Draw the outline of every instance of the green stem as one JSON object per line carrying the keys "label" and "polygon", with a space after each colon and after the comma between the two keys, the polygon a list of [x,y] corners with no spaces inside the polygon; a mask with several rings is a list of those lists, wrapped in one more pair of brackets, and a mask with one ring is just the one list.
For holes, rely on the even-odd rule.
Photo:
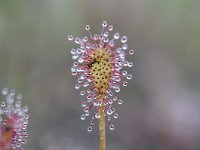
{"label": "green stem", "polygon": [[100,112],[99,127],[99,138],[100,136],[99,150],[106,150],[106,146],[105,133],[105,118],[104,113],[102,107],[100,108]]}

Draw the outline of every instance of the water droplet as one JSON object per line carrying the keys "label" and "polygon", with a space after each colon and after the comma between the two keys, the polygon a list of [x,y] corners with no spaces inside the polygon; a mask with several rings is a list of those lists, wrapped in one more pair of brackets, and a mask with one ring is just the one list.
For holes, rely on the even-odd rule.
{"label": "water droplet", "polygon": [[115,120],[116,119],[118,118],[118,114],[116,112],[114,115]]}
{"label": "water droplet", "polygon": [[113,96],[113,101],[116,101],[117,100],[117,96],[115,96],[114,98]]}
{"label": "water droplet", "polygon": [[133,55],[134,54],[134,50],[129,50],[129,54]]}
{"label": "water droplet", "polygon": [[85,107],[84,112],[89,112],[89,107]]}
{"label": "water droplet", "polygon": [[122,47],[123,50],[127,50],[128,49],[128,45],[127,44],[123,44]]}
{"label": "water droplet", "polygon": [[90,30],[90,26],[88,25],[86,25],[85,28],[85,30]]}
{"label": "water droplet", "polygon": [[108,31],[105,31],[103,35],[105,36],[103,37],[108,37],[109,34]]}
{"label": "water droplet", "polygon": [[121,105],[123,101],[120,99],[118,100],[118,104],[120,104]]}
{"label": "water droplet", "polygon": [[2,93],[3,95],[7,95],[8,93],[8,88],[3,88]]}
{"label": "water droplet", "polygon": [[6,105],[4,101],[2,102],[1,103],[1,107],[5,107],[5,105]]}
{"label": "water droplet", "polygon": [[76,84],[75,87],[75,89],[80,89],[81,85],[80,84]]}
{"label": "water droplet", "polygon": [[100,113],[98,112],[96,113],[95,114],[95,118],[98,118],[96,119],[100,118]]}
{"label": "water droplet", "polygon": [[112,124],[109,125],[110,130],[114,130],[114,125]]}
{"label": "water droplet", "polygon": [[86,36],[85,35],[83,39],[85,43],[86,42],[88,41],[88,37]]}
{"label": "water droplet", "polygon": [[87,131],[90,132],[92,131],[92,126],[88,126]]}
{"label": "water droplet", "polygon": [[73,47],[71,50],[71,54],[73,55],[76,54],[76,51]]}
{"label": "water droplet", "polygon": [[81,95],[85,95],[85,91],[81,91],[80,94]]}
{"label": "water droplet", "polygon": [[15,95],[15,90],[11,90],[10,94],[13,96]]}
{"label": "water droplet", "polygon": [[75,38],[75,43],[78,44],[80,44],[80,38],[78,37]]}
{"label": "water droplet", "polygon": [[132,79],[132,75],[130,74],[128,75],[127,76],[128,81],[129,80]]}
{"label": "water droplet", "polygon": [[107,112],[108,115],[111,115],[113,113],[112,109],[108,109]]}
{"label": "water droplet", "polygon": [[127,71],[122,71],[122,75],[125,76],[127,75]]}
{"label": "water droplet", "polygon": [[127,36],[122,36],[121,38],[121,42],[124,43],[126,43],[128,39]]}
{"label": "water droplet", "polygon": [[87,116],[89,116],[90,115],[89,111],[84,114]]}
{"label": "water droplet", "polygon": [[123,81],[123,86],[127,86],[128,81],[127,83],[127,81]]}
{"label": "water droplet", "polygon": [[128,65],[128,67],[133,67],[133,62],[129,62]]}
{"label": "water droplet", "polygon": [[113,29],[113,25],[110,25],[108,28],[109,31],[112,31]]}
{"label": "water droplet", "polygon": [[91,120],[90,123],[90,125],[94,125],[94,120]]}
{"label": "water droplet", "polygon": [[87,105],[86,101],[83,101],[82,103],[82,107],[86,107]]}
{"label": "water droplet", "polygon": [[71,41],[73,40],[73,36],[72,35],[68,35],[68,40]]}
{"label": "water droplet", "polygon": [[80,118],[81,120],[85,120],[86,118],[85,114],[82,114]]}
{"label": "water droplet", "polygon": [[103,21],[102,23],[102,27],[106,27],[107,25],[107,21]]}
{"label": "water droplet", "polygon": [[120,92],[120,88],[118,87],[116,87],[115,90],[117,93]]}
{"label": "water droplet", "polygon": [[114,39],[119,39],[120,38],[120,34],[118,32],[114,34]]}

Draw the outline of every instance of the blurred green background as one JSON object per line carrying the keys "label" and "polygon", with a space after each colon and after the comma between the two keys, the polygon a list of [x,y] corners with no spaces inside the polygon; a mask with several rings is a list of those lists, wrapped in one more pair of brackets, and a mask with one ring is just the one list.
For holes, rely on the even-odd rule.
{"label": "blurred green background", "polygon": [[132,59],[134,63],[134,67],[128,71],[134,75],[134,80],[129,82],[128,88],[122,90],[117,96],[123,98],[123,105],[115,108],[119,114],[119,119],[114,121],[115,127],[115,131],[110,131],[107,127],[107,150],[200,150],[200,63],[200,0],[102,0],[31,0],[0,0],[0,88],[7,87],[12,88],[19,92],[23,93],[24,97],[23,104],[30,106],[30,113],[29,136],[28,143],[23,147],[27,150],[91,150],[98,149],[98,130],[97,125],[92,133],[88,133],[86,129],[89,123],[89,119],[83,122],[79,119],[82,112],[81,103],[83,99],[74,88],[76,80],[71,74],[70,70],[72,63],[70,50],[77,45],[67,41],[67,34],[72,34],[76,36],[81,36],[85,33],[84,28],[86,24],[90,24],[94,33],[99,33],[101,30],[101,22],[106,19],[109,24],[114,25],[114,31],[129,35],[129,39],[128,43],[130,48],[135,48],[135,55]]}

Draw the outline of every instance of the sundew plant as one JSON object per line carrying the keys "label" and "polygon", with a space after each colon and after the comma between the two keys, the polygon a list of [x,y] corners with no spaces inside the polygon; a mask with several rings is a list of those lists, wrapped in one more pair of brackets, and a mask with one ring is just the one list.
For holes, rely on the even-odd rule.
{"label": "sundew plant", "polygon": [[[73,41],[80,46],[71,49],[72,58],[74,61],[71,71],[73,76],[78,76],[77,83],[75,85],[75,89],[81,89],[80,94],[86,97],[82,102],[82,106],[85,112],[81,116],[81,120],[85,120],[91,113],[91,119],[87,129],[90,133],[93,129],[93,126],[95,122],[95,118],[99,120],[99,135],[100,139],[99,148],[101,150],[106,150],[105,134],[105,130],[106,120],[110,130],[114,130],[114,126],[112,123],[112,118],[118,118],[118,114],[113,106],[113,102],[117,102],[118,104],[122,104],[122,100],[117,98],[116,93],[120,92],[121,86],[127,86],[127,80],[132,79],[132,75],[127,73],[125,67],[133,67],[133,63],[126,60],[126,55],[134,55],[134,49],[129,49],[127,43],[128,39],[126,35],[121,35],[117,32],[112,35],[110,34],[113,30],[113,26],[107,24],[107,21],[103,21],[102,24],[103,28],[100,34],[93,34],[89,25],[86,25],[85,29],[88,33],[89,36],[85,35],[78,37],[74,37],[71,35],[68,36],[68,41]],[[93,113],[90,112],[93,110]]]}
{"label": "sundew plant", "polygon": [[28,122],[29,116],[27,113],[28,113],[28,107],[26,106],[22,106],[22,101],[21,103],[22,97],[21,93],[16,95],[14,90],[9,90],[6,88],[5,87],[2,91],[3,97],[4,95],[5,100],[1,100],[0,109],[0,150],[23,150],[22,145],[26,143],[26,140],[28,136],[27,129]]}

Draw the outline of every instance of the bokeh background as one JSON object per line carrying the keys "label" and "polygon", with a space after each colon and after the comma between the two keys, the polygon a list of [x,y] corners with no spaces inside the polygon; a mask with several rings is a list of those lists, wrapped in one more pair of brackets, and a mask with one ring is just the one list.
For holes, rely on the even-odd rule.
{"label": "bokeh background", "polygon": [[115,127],[115,131],[110,131],[107,127],[107,150],[200,150],[200,144],[200,33],[200,1],[196,0],[103,0],[32,0],[0,0],[0,88],[7,87],[12,88],[19,92],[23,93],[24,97],[23,104],[29,106],[30,110],[29,138],[27,144],[23,146],[27,150],[91,150],[98,149],[98,130],[97,126],[91,134],[86,131],[89,121],[80,121],[80,114],[82,113],[81,102],[82,98],[74,88],[76,79],[71,76],[70,68],[72,64],[70,50],[77,45],[67,41],[67,35],[72,34],[76,36],[81,36],[86,34],[84,28],[86,24],[90,24],[94,33],[101,31],[101,22],[106,19],[109,24],[114,25],[114,30],[129,36],[128,42],[129,47],[135,49],[135,55],[131,58],[135,66],[128,71],[134,75],[134,79],[130,81],[126,89],[122,89],[118,97],[123,98],[123,106],[115,106],[120,118],[114,121]]}

